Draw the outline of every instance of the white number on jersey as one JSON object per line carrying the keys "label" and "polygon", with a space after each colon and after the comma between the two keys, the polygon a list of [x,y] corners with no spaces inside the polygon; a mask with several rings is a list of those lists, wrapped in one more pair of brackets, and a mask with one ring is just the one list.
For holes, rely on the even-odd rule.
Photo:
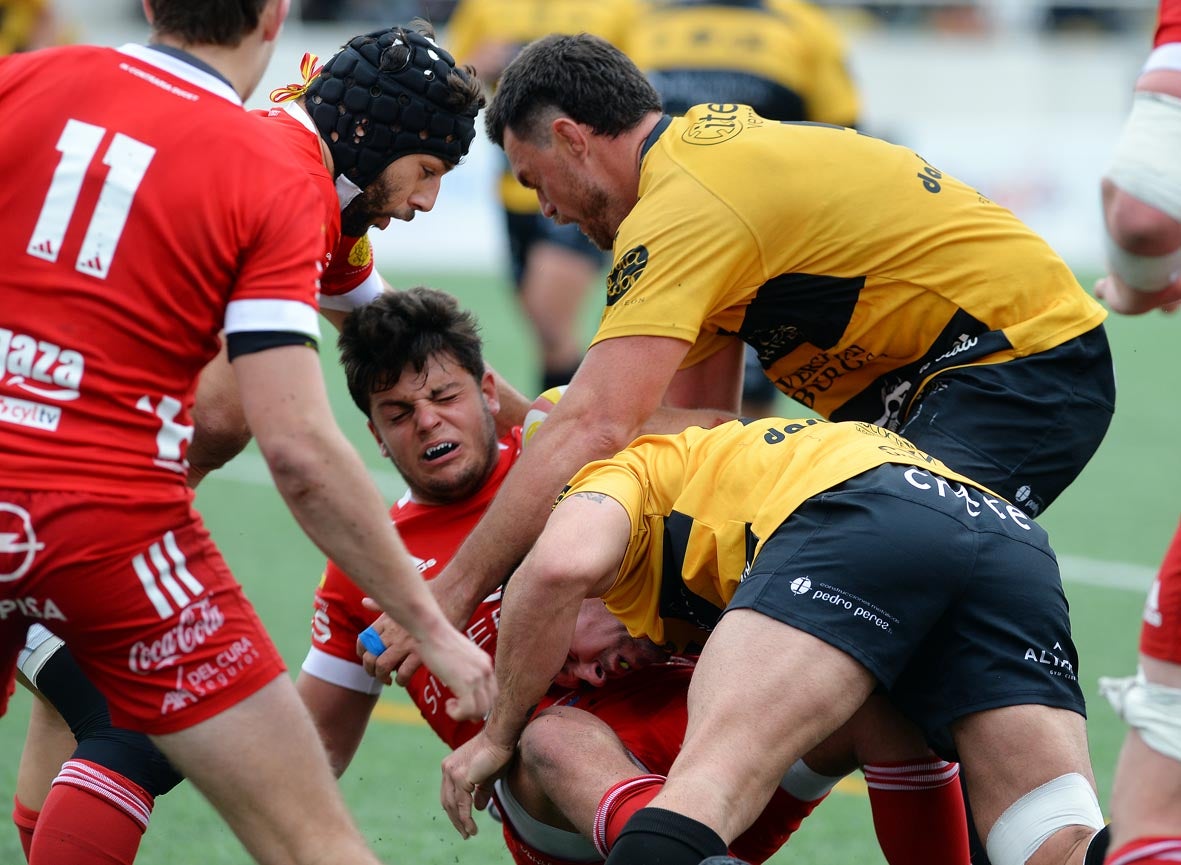
{"label": "white number on jersey", "polygon": [[[136,192],[156,152],[155,148],[116,132],[103,157],[103,164],[109,168],[96,206],[89,223],[75,266],[78,271],[102,279],[107,276]],[[62,154],[27,248],[27,254],[56,263],[88,170],[108,130],[70,118],[55,148]]]}
{"label": "white number on jersey", "polygon": [[182,458],[181,447],[182,443],[191,443],[194,435],[194,426],[176,423],[176,418],[180,413],[182,406],[181,401],[169,396],[161,396],[159,403],[153,403],[150,397],[145,395],[138,400],[136,408],[154,415],[161,422],[161,427],[156,437],[157,449],[155,464],[174,472],[183,473],[188,465]]}

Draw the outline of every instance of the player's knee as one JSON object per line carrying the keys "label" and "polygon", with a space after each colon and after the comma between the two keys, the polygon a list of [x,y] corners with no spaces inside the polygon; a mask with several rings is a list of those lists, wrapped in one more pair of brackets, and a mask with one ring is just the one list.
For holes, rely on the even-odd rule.
{"label": "player's knee", "polygon": [[584,726],[570,713],[562,707],[553,707],[542,712],[525,727],[518,744],[518,758],[524,768],[531,770],[552,768],[560,762],[564,754],[569,754],[569,744],[571,735],[581,735],[580,728]]}
{"label": "player's knee", "polygon": [[97,764],[113,771],[133,782],[155,798],[169,791],[182,781],[183,777],[144,734],[111,726],[79,742],[73,757]]}
{"label": "player's knee", "polygon": [[1090,783],[1079,773],[1068,773],[1045,783],[1021,797],[1004,811],[987,834],[986,845],[988,856],[993,865],[1024,865],[1031,860],[1042,846],[1058,833],[1075,828],[1083,841],[1102,828],[1104,821],[1096,794]]}

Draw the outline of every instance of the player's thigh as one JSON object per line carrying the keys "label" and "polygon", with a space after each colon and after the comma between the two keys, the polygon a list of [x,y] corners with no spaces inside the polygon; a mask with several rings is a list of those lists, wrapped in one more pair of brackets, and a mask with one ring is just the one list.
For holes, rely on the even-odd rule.
{"label": "player's thigh", "polygon": [[311,862],[331,850],[341,857],[337,861],[368,861],[363,854],[316,733],[289,678],[280,676],[239,702],[204,721],[177,732],[152,736],[154,743],[194,782],[260,862]]}
{"label": "player's thigh", "polygon": [[874,687],[874,677],[865,666],[845,652],[815,636],[751,609],[728,610],[708,639],[689,687],[687,736],[669,777],[687,778],[690,771],[699,778],[735,791],[747,787],[767,793],[750,815],[752,820],[792,763],[854,713]]}
{"label": "player's thigh", "polygon": [[1078,711],[1026,703],[966,715],[952,724],[952,733],[960,758],[977,827],[982,838],[986,838],[999,817],[1020,798],[1046,783],[1070,774],[1080,775],[1093,789],[1095,783],[1090,761],[1084,717]]}

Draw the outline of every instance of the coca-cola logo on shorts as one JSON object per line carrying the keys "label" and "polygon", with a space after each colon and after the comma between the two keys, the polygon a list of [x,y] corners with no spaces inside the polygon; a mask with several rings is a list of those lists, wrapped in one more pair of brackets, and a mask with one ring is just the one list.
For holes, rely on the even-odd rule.
{"label": "coca-cola logo on shorts", "polygon": [[201,646],[225,624],[225,618],[219,607],[207,597],[185,608],[181,613],[177,623],[162,636],[152,641],[138,641],[130,649],[129,668],[132,672],[144,674],[177,664],[181,659]]}

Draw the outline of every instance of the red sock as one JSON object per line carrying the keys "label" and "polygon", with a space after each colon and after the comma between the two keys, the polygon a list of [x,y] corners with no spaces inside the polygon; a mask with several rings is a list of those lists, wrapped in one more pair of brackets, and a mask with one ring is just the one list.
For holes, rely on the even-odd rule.
{"label": "red sock", "polygon": [[609,788],[602,798],[595,816],[592,841],[600,854],[606,859],[610,850],[625,825],[632,815],[649,804],[661,790],[666,779],[663,775],[647,774],[621,781]]}
{"label": "red sock", "polygon": [[71,760],[66,763],[55,780],[41,812],[29,856],[31,865],[132,865],[154,803],[153,797],[133,782],[119,774],[89,761]]}
{"label": "red sock", "polygon": [[730,844],[730,852],[736,857],[754,865],[760,865],[782,847],[802,822],[828,794],[810,801],[803,801],[779,787],[773,795],[768,805],[751,826]]}
{"label": "red sock", "polygon": [[958,780],[959,765],[933,757],[863,766],[878,841],[887,862],[893,865],[969,865],[970,859],[965,808]]}
{"label": "red sock", "polygon": [[1109,853],[1104,861],[1104,865],[1163,865],[1181,862],[1181,838],[1171,837],[1152,837],[1150,838],[1138,838]]}
{"label": "red sock", "polygon": [[32,844],[33,836],[40,812],[32,810],[20,802],[18,798],[14,797],[14,809],[12,815],[13,821],[18,831],[22,848],[27,862],[30,857],[30,849]]}

